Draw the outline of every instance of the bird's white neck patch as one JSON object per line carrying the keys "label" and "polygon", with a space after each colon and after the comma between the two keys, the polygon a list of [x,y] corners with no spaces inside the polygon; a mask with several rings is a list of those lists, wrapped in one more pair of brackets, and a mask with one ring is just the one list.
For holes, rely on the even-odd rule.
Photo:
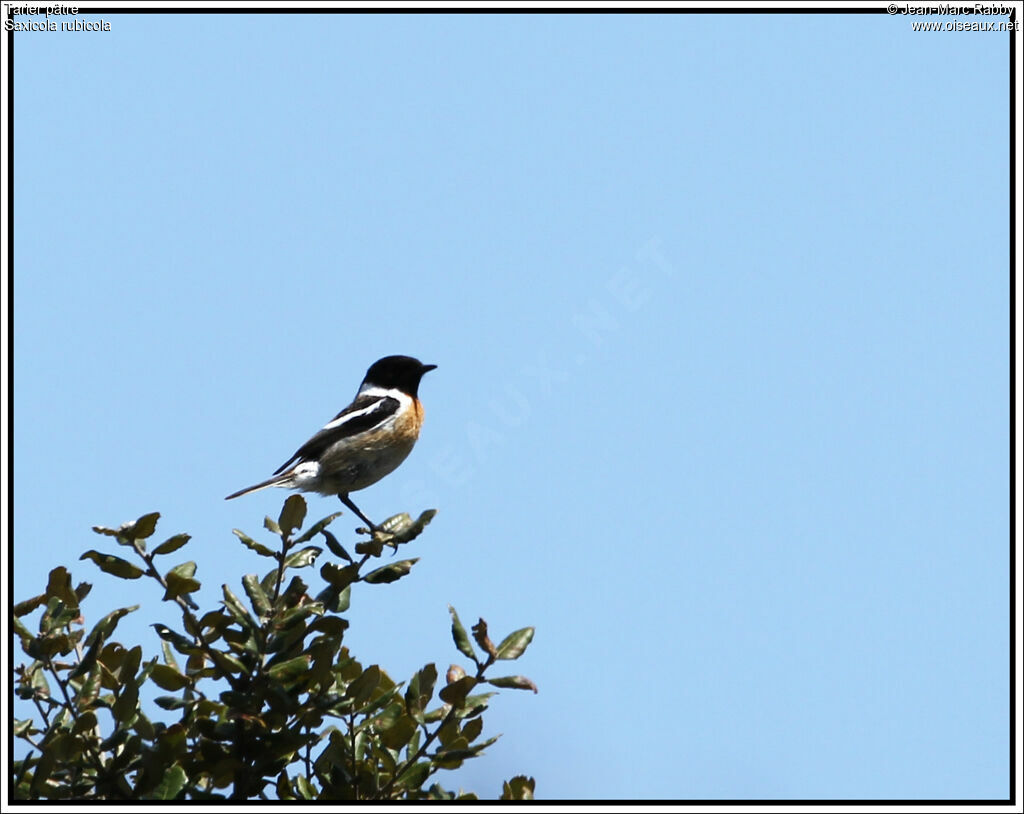
{"label": "bird's white neck patch", "polygon": [[383,398],[390,397],[400,400],[409,400],[409,396],[397,388],[386,388],[370,383],[364,383],[358,391],[357,396],[367,396]]}

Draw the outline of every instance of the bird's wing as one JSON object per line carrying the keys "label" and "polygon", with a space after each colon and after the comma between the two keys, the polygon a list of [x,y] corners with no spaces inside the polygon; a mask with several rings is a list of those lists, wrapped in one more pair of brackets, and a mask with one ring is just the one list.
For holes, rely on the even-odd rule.
{"label": "bird's wing", "polygon": [[338,441],[373,429],[394,415],[400,407],[400,401],[390,396],[372,395],[361,395],[297,450],[274,474],[281,474],[295,462],[318,459],[327,448]]}

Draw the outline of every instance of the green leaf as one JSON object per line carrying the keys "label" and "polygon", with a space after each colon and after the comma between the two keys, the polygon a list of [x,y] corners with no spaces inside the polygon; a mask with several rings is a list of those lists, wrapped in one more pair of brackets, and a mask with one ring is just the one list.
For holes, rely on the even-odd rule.
{"label": "green leaf", "polygon": [[184,787],[187,781],[187,774],[180,764],[175,764],[166,770],[162,779],[158,786],[153,790],[152,794],[154,798],[162,800],[171,800],[176,798]]}
{"label": "green leaf", "polygon": [[253,574],[249,574],[244,576],[242,580],[243,586],[252,605],[257,614],[261,616],[268,616],[272,611],[272,606],[269,598],[263,589],[257,576]]}
{"label": "green leaf", "polygon": [[133,729],[143,740],[152,741],[156,736],[156,730],[152,723],[144,714],[140,712],[133,725]]}
{"label": "green leaf", "polygon": [[432,766],[431,761],[422,761],[415,764],[403,773],[400,777],[396,785],[402,788],[413,790],[418,790],[429,776]]}
{"label": "green leaf", "polygon": [[173,536],[153,549],[153,554],[156,555],[168,554],[184,546],[192,537],[188,534],[181,533]]}
{"label": "green leaf", "polygon": [[289,568],[300,568],[308,566],[314,563],[317,557],[322,551],[321,547],[311,546],[302,549],[289,555],[285,560],[284,567]]}
{"label": "green leaf", "polygon": [[437,738],[442,747],[450,747],[459,736],[459,726],[457,720],[447,720],[437,731]]}
{"label": "green leaf", "polygon": [[142,516],[133,524],[131,524],[131,531],[130,536],[134,539],[148,539],[155,531],[160,513],[154,512]]}
{"label": "green leaf", "polygon": [[19,618],[15,617],[12,620],[12,625],[16,634],[18,635],[24,648],[31,644],[35,638],[31,632]]}
{"label": "green leaf", "polygon": [[387,536],[377,532],[371,540],[356,542],[355,549],[357,555],[363,555],[368,554],[374,557],[379,557],[383,550]]}
{"label": "green leaf", "polygon": [[462,761],[476,757],[485,749],[497,741],[497,736],[486,741],[470,747],[466,738],[460,737],[453,741],[452,746],[439,751],[435,759],[445,768],[455,768],[454,763],[458,765]]}
{"label": "green leaf", "polygon": [[290,535],[292,531],[300,528],[305,518],[307,508],[306,503],[302,496],[297,494],[293,494],[287,498],[280,513],[278,524],[279,530],[268,529],[277,533],[283,532],[286,535]]}
{"label": "green leaf", "polygon": [[127,741],[130,736],[130,732],[128,728],[124,727],[119,727],[113,731],[111,735],[100,743],[99,748],[100,752],[110,751],[118,748]]}
{"label": "green leaf", "polygon": [[47,698],[51,696],[49,685],[45,675],[42,669],[37,669],[32,674],[30,681],[31,686],[37,696]]}
{"label": "green leaf", "polygon": [[406,755],[405,753],[406,760],[412,759],[417,753],[420,747],[421,739],[420,731],[418,729],[409,740],[406,746]]}
{"label": "green leaf", "polygon": [[244,627],[251,631],[256,629],[257,625],[245,607],[237,596],[226,583],[222,587],[225,606],[234,618]]}
{"label": "green leaf", "polygon": [[24,616],[30,613],[42,605],[47,601],[47,595],[44,593],[27,600],[21,602],[14,605],[13,612],[16,617]]}
{"label": "green leaf", "polygon": [[279,775],[275,787],[278,800],[292,800],[296,799],[290,782],[286,772],[282,771]]}
{"label": "green leaf", "polygon": [[78,614],[77,607],[70,609],[57,597],[49,597],[44,611],[39,620],[39,633],[47,634],[56,629],[60,629],[70,623]]}
{"label": "green leaf", "polygon": [[71,730],[76,734],[80,734],[91,731],[95,735],[96,726],[97,722],[96,715],[92,710],[87,710],[83,713],[79,713],[78,718]]}
{"label": "green leaf", "polygon": [[439,694],[441,700],[455,707],[461,707],[465,701],[469,693],[477,685],[477,680],[471,676],[466,676],[442,688]]}
{"label": "green leaf", "polygon": [[529,679],[521,675],[509,676],[487,679],[487,683],[497,687],[531,690],[536,694],[538,690],[537,686]]}
{"label": "green leaf", "polygon": [[29,790],[29,797],[42,800],[45,796],[46,785],[58,760],[56,752],[51,748],[44,748],[35,767]]}
{"label": "green leaf", "polygon": [[401,513],[385,520],[381,525],[380,530],[377,534],[388,544],[396,545],[409,542],[421,534],[425,527],[438,512],[432,509],[423,512],[414,523],[408,513]]}
{"label": "green leaf", "polygon": [[316,600],[322,604],[326,610],[332,613],[344,613],[350,607],[351,584],[342,589],[330,585],[316,596]]}
{"label": "green leaf", "polygon": [[77,702],[80,709],[91,705],[98,698],[101,687],[101,675],[102,671],[99,665],[94,665],[92,669],[86,677],[79,689],[77,698]]}
{"label": "green leaf", "polygon": [[122,685],[117,698],[110,709],[116,720],[127,726],[133,721],[138,709],[138,686],[132,678]]}
{"label": "green leaf", "polygon": [[280,614],[274,621],[274,629],[278,631],[284,631],[296,625],[301,621],[311,615],[322,615],[325,609],[321,603],[313,601],[307,601]]}
{"label": "green leaf", "polygon": [[92,584],[85,582],[81,582],[75,589],[75,595],[77,598],[79,603],[91,592]]}
{"label": "green leaf", "polygon": [[169,666],[157,663],[153,665],[150,672],[150,676],[155,683],[162,689],[173,692],[188,686],[189,680],[175,669]]}
{"label": "green leaf", "polygon": [[468,634],[461,622],[453,606],[449,605],[449,610],[452,620],[452,636],[457,649],[466,656],[476,662],[478,661],[475,652],[472,647]]}
{"label": "green leaf", "polygon": [[179,670],[177,661],[169,644],[166,640],[161,642],[164,663],[177,671]]}
{"label": "green leaf", "polygon": [[142,541],[154,533],[160,513],[151,513],[141,517],[134,522],[124,523],[117,530],[102,526],[93,526],[93,531],[102,535],[115,537],[120,545],[131,545],[132,541]]}
{"label": "green leaf", "polygon": [[294,780],[297,793],[304,799],[309,800],[315,799],[316,795],[315,791],[306,776],[301,774],[296,776]]}
{"label": "green leaf", "polygon": [[363,579],[365,582],[373,584],[390,583],[396,581],[409,573],[413,565],[420,560],[414,557],[413,559],[398,561],[374,570],[367,574]]}
{"label": "green leaf", "polygon": [[153,699],[156,704],[163,709],[171,711],[184,708],[188,705],[188,701],[177,696],[159,696]]}
{"label": "green leaf", "polygon": [[275,604],[277,608],[296,606],[302,599],[303,595],[308,592],[308,586],[299,576],[293,576],[288,585],[281,594]]}
{"label": "green leaf", "polygon": [[498,646],[497,651],[497,659],[504,660],[513,660],[521,656],[531,642],[534,635],[534,627],[526,627],[513,632],[507,636]]}
{"label": "green leaf", "polygon": [[397,685],[389,686],[390,679],[386,675],[382,675],[382,682],[375,691],[376,698],[360,707],[357,702],[354,712],[355,716],[366,715],[371,715],[387,706],[399,697],[399,692],[400,688]]}
{"label": "green leaf", "polygon": [[268,516],[266,516],[264,522],[264,527],[269,531],[280,536],[282,535],[282,531],[278,523]]}
{"label": "green leaf", "polygon": [[409,714],[418,722],[423,722],[423,712],[432,697],[438,674],[436,666],[432,663],[427,665],[415,674],[410,681],[405,693],[406,708]]}
{"label": "green leaf", "polygon": [[320,520],[312,526],[298,538],[294,541],[299,544],[307,542],[320,533],[334,520],[342,514],[341,512],[336,512]]}
{"label": "green leaf", "polygon": [[145,573],[142,569],[121,558],[93,550],[88,550],[79,559],[89,559],[95,562],[103,572],[125,579],[137,579]]}
{"label": "green leaf", "polygon": [[373,665],[363,671],[360,676],[350,683],[345,693],[345,696],[353,699],[357,706],[368,700],[381,682],[382,676],[382,672],[379,666]]}
{"label": "green leaf", "polygon": [[466,696],[464,708],[459,710],[458,717],[464,719],[470,719],[480,715],[487,709],[487,702],[489,698],[497,694],[496,692],[490,692]]}
{"label": "green leaf", "polygon": [[255,541],[239,529],[233,529],[233,532],[245,546],[256,552],[258,555],[275,558],[277,554],[271,549],[264,545]]}
{"label": "green leaf", "polygon": [[127,682],[134,679],[141,663],[142,651],[141,645],[137,645],[131,649],[125,650],[117,674],[122,683]]}
{"label": "green leaf", "polygon": [[381,743],[389,749],[398,750],[406,745],[417,730],[417,722],[411,717],[407,715],[400,715],[387,727],[378,730]]}
{"label": "green leaf", "polygon": [[411,541],[421,534],[425,527],[434,517],[438,511],[434,509],[423,511],[414,523],[400,534],[395,541],[405,543]]}
{"label": "green leaf", "polygon": [[322,533],[325,539],[326,544],[328,548],[334,555],[346,560],[351,564],[354,560],[344,547],[341,545],[333,534],[323,529]]}
{"label": "green leaf", "polygon": [[469,743],[472,743],[481,733],[483,725],[483,721],[482,717],[478,717],[471,720],[462,727],[462,733]]}
{"label": "green leaf", "polygon": [[413,522],[410,515],[406,511],[385,519],[379,526],[380,531],[388,534],[397,535],[411,527]]}
{"label": "green leaf", "polygon": [[340,589],[344,588],[352,584],[358,577],[358,566],[352,565],[341,567],[333,563],[327,562],[321,567],[320,572],[321,577],[330,585]]}
{"label": "green leaf", "polygon": [[321,633],[329,638],[340,640],[348,626],[348,622],[340,617],[324,615],[310,623],[307,629],[310,634],[315,633]]}
{"label": "green leaf", "polygon": [[378,741],[380,739],[374,739],[370,741],[371,754],[376,758],[379,763],[379,771],[385,774],[390,775],[394,773],[397,767],[396,757]]}
{"label": "green leaf", "polygon": [[212,648],[209,654],[212,660],[219,670],[226,674],[248,675],[250,672],[249,668],[234,656]]}
{"label": "green leaf", "polygon": [[534,799],[535,784],[535,779],[531,777],[527,777],[523,775],[519,775],[504,783],[502,794],[499,799],[504,800],[530,800]]}
{"label": "green leaf", "polygon": [[198,652],[196,644],[180,634],[172,630],[165,625],[160,623],[151,625],[162,639],[169,643],[181,654],[188,655]]}
{"label": "green leaf", "polygon": [[356,761],[361,761],[365,754],[368,738],[366,731],[364,729],[357,732],[355,740],[354,754]]}
{"label": "green leaf", "polygon": [[65,655],[73,649],[73,641],[70,635],[64,634],[51,634],[39,639],[39,655],[44,658],[52,658],[55,654]]}
{"label": "green leaf", "polygon": [[286,689],[290,689],[297,681],[305,676],[309,670],[310,658],[307,654],[273,666],[269,668],[268,673],[271,679],[280,684]]}
{"label": "green leaf", "polygon": [[95,667],[96,663],[96,659],[99,655],[99,649],[103,644],[103,640],[98,638],[93,639],[92,643],[86,651],[81,660],[68,674],[68,680],[75,679],[83,676]]}
{"label": "green leaf", "polygon": [[57,597],[66,605],[73,607],[78,607],[78,599],[71,587],[71,577],[67,569],[62,566],[58,566],[49,572],[46,593],[48,598]]}
{"label": "green leaf", "polygon": [[195,562],[190,561],[177,565],[165,575],[167,586],[163,599],[167,600],[199,590],[201,584],[196,580],[192,578],[196,570]]}
{"label": "green leaf", "polygon": [[129,607],[116,609],[102,618],[93,628],[85,639],[85,645],[90,646],[96,643],[102,643],[111,635],[122,617],[138,609],[140,605],[134,605]]}

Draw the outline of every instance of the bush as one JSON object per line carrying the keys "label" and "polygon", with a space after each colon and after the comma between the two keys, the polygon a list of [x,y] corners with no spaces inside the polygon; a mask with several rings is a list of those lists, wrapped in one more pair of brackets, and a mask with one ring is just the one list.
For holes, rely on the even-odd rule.
{"label": "bush", "polygon": [[[16,800],[267,799],[383,800],[476,799],[475,795],[445,790],[434,776],[481,754],[496,738],[481,740],[483,716],[495,688],[536,689],[523,675],[489,676],[496,662],[519,659],[533,638],[533,627],[516,630],[495,646],[482,619],[468,632],[450,606],[454,646],[473,665],[467,670],[452,664],[434,702],[439,670],[431,663],[401,685],[375,664],[364,667],[343,644],[353,584],[383,585],[407,576],[418,559],[391,561],[363,574],[363,568],[389,547],[395,551],[418,537],[436,512],[424,512],[416,521],[401,513],[355,543],[353,557],[326,528],[339,514],[330,515],[300,532],[307,509],[301,495],[286,499],[278,520],[266,519],[265,528],[280,539],[273,549],[235,529],[239,542],[275,564],[262,579],[250,573],[240,580],[247,602],[224,584],[222,606],[202,614],[189,594],[199,589],[195,562],[184,562],[163,572],[156,564],[189,543],[188,534],[177,534],[148,550],[160,515],[152,513],[117,528],[93,528],[130,550],[137,563],[92,549],[83,555],[107,574],[126,580],[154,578],[181,617],[180,629],[161,623],[153,625],[162,641],[162,656],[143,661],[142,646],[129,647],[111,638],[120,619],[140,606],[118,608],[86,631],[81,607],[92,586],[84,582],[74,587],[67,567],[53,568],[44,593],[14,605],[14,630],[29,661],[15,668],[17,708],[29,714],[14,721],[14,735],[27,744],[27,754],[12,763],[12,795]],[[520,775],[504,783],[501,799],[532,799],[535,780]],[[310,542],[319,536],[334,559],[319,566],[322,585],[312,589],[297,572],[314,582],[314,565],[325,551]],[[147,681],[166,693],[154,698],[159,711],[141,709],[140,692]],[[31,633],[25,620],[39,610],[38,633]]]}

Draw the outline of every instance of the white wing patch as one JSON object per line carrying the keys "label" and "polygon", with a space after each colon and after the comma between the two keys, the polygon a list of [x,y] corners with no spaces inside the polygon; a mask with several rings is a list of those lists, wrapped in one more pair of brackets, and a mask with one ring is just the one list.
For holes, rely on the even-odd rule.
{"label": "white wing patch", "polygon": [[366,414],[376,409],[379,405],[381,401],[385,396],[383,395],[368,406],[361,409],[347,413],[335,419],[328,423],[322,428],[323,430],[332,429],[343,425],[354,419]]}
{"label": "white wing patch", "polygon": [[295,487],[302,489],[308,485],[315,485],[319,482],[319,478],[321,466],[317,461],[306,461],[298,464],[292,471],[292,481]]}

